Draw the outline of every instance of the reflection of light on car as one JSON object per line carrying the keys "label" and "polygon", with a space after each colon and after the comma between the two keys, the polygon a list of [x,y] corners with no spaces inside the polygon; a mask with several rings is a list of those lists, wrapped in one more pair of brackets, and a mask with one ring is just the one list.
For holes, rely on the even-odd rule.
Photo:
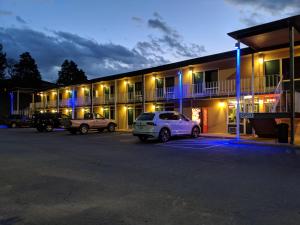
{"label": "reflection of light on car", "polygon": [[9,127],[5,125],[0,125],[0,129],[5,129]]}

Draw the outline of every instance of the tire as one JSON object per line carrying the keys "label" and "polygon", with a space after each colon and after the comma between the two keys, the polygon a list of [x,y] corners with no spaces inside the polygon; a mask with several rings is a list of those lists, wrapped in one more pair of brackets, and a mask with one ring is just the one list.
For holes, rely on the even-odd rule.
{"label": "tire", "polygon": [[107,128],[108,132],[115,132],[115,124],[111,123],[110,123]]}
{"label": "tire", "polygon": [[138,137],[141,142],[147,142],[148,138],[149,137],[143,136],[138,136]]}
{"label": "tire", "polygon": [[195,126],[195,128],[194,126],[191,132],[191,137],[194,138],[195,138],[199,137],[200,131],[199,127]]}
{"label": "tire", "polygon": [[45,129],[46,132],[52,132],[53,130],[53,125],[51,124],[47,124],[44,129]]}
{"label": "tire", "polygon": [[159,141],[163,143],[167,142],[170,140],[171,134],[170,136],[170,131],[166,128],[162,128],[159,133]]}
{"label": "tire", "polygon": [[88,133],[89,129],[88,125],[84,124],[82,125],[81,125],[79,129],[81,135],[82,134],[83,135]]}
{"label": "tire", "polygon": [[18,125],[14,122],[12,123],[11,123],[10,127],[12,128],[16,128],[17,126]]}

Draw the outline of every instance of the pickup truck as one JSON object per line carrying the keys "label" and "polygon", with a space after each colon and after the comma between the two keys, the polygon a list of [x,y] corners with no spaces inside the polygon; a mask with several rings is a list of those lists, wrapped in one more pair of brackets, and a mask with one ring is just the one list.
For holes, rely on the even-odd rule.
{"label": "pickup truck", "polygon": [[87,134],[90,129],[99,130],[97,131],[101,132],[106,129],[110,132],[114,132],[117,125],[115,121],[113,120],[107,119],[105,118],[101,115],[97,113],[87,113],[84,115],[84,119],[77,119],[69,120],[69,121],[65,126],[65,128],[72,134],[76,134],[79,130],[80,134]]}

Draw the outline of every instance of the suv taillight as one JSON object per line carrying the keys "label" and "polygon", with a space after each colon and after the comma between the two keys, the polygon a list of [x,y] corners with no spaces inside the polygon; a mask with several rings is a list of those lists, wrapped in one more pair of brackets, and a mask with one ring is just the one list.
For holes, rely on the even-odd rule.
{"label": "suv taillight", "polygon": [[153,122],[147,122],[147,125],[154,126],[155,126],[157,125]]}

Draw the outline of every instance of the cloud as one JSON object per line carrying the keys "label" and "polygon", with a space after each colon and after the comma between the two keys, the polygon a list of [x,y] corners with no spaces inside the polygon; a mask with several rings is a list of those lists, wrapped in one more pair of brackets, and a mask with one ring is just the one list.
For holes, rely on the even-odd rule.
{"label": "cloud", "polygon": [[101,43],[73,34],[59,31],[50,33],[48,34],[26,28],[0,28],[0,40],[2,41],[5,51],[10,58],[17,59],[22,52],[29,51],[36,60],[42,74],[45,79],[52,81],[56,80],[57,76],[57,72],[64,59],[73,59],[89,76],[89,78],[101,76],[158,65],[165,63],[167,60],[160,56],[154,57],[140,54],[140,52],[136,49],[129,49],[124,46],[112,43]]}
{"label": "cloud", "polygon": [[136,16],[133,16],[131,19],[135,22],[139,23],[143,23],[145,21],[141,18]]}
{"label": "cloud", "polygon": [[[203,45],[199,45],[194,43],[190,44],[185,43],[183,37],[178,32],[178,31],[173,28],[166,23],[160,15],[157,12],[153,14],[155,18],[151,19],[148,20],[148,27],[155,29],[159,31],[163,34],[161,38],[155,38],[151,37],[150,40],[151,39],[148,45],[152,44],[151,48],[150,46],[146,47],[149,49],[165,49],[172,53],[174,57],[178,58],[179,57],[189,58],[194,57],[198,57],[204,52],[206,52],[205,48]],[[158,45],[161,48],[157,48]]]}
{"label": "cloud", "polygon": [[242,6],[249,6],[255,9],[260,11],[262,10],[275,14],[281,13],[286,11],[295,12],[300,12],[300,1],[298,0],[249,0],[224,0],[232,4]]}
{"label": "cloud", "polygon": [[19,16],[16,16],[16,20],[20,23],[23,24],[27,24],[27,23],[24,19]]}
{"label": "cloud", "polygon": [[253,26],[265,22],[267,16],[276,17],[276,18],[281,17],[285,17],[295,15],[300,13],[300,0],[226,0],[224,1],[236,7],[240,8],[240,21],[248,26]]}
{"label": "cloud", "polygon": [[0,16],[10,16],[14,14],[10,11],[4,10],[0,10]]}
{"label": "cloud", "polygon": [[44,78],[50,81],[55,81],[57,78],[57,73],[62,63],[66,59],[73,60],[85,71],[89,78],[97,77],[156,66],[193,57],[199,57],[205,50],[204,46],[193,43],[186,43],[181,35],[164,21],[159,14],[155,14],[153,18],[150,19],[143,25],[149,28],[149,32],[153,33],[153,29],[159,32],[147,36],[146,40],[139,41],[131,48],[111,42],[107,43],[101,43],[72,33],[61,31],[46,30],[42,32],[30,29],[29,27],[6,27],[8,28],[0,27],[0,39],[9,58],[18,59],[19,55],[26,51],[30,52],[35,59]]}

